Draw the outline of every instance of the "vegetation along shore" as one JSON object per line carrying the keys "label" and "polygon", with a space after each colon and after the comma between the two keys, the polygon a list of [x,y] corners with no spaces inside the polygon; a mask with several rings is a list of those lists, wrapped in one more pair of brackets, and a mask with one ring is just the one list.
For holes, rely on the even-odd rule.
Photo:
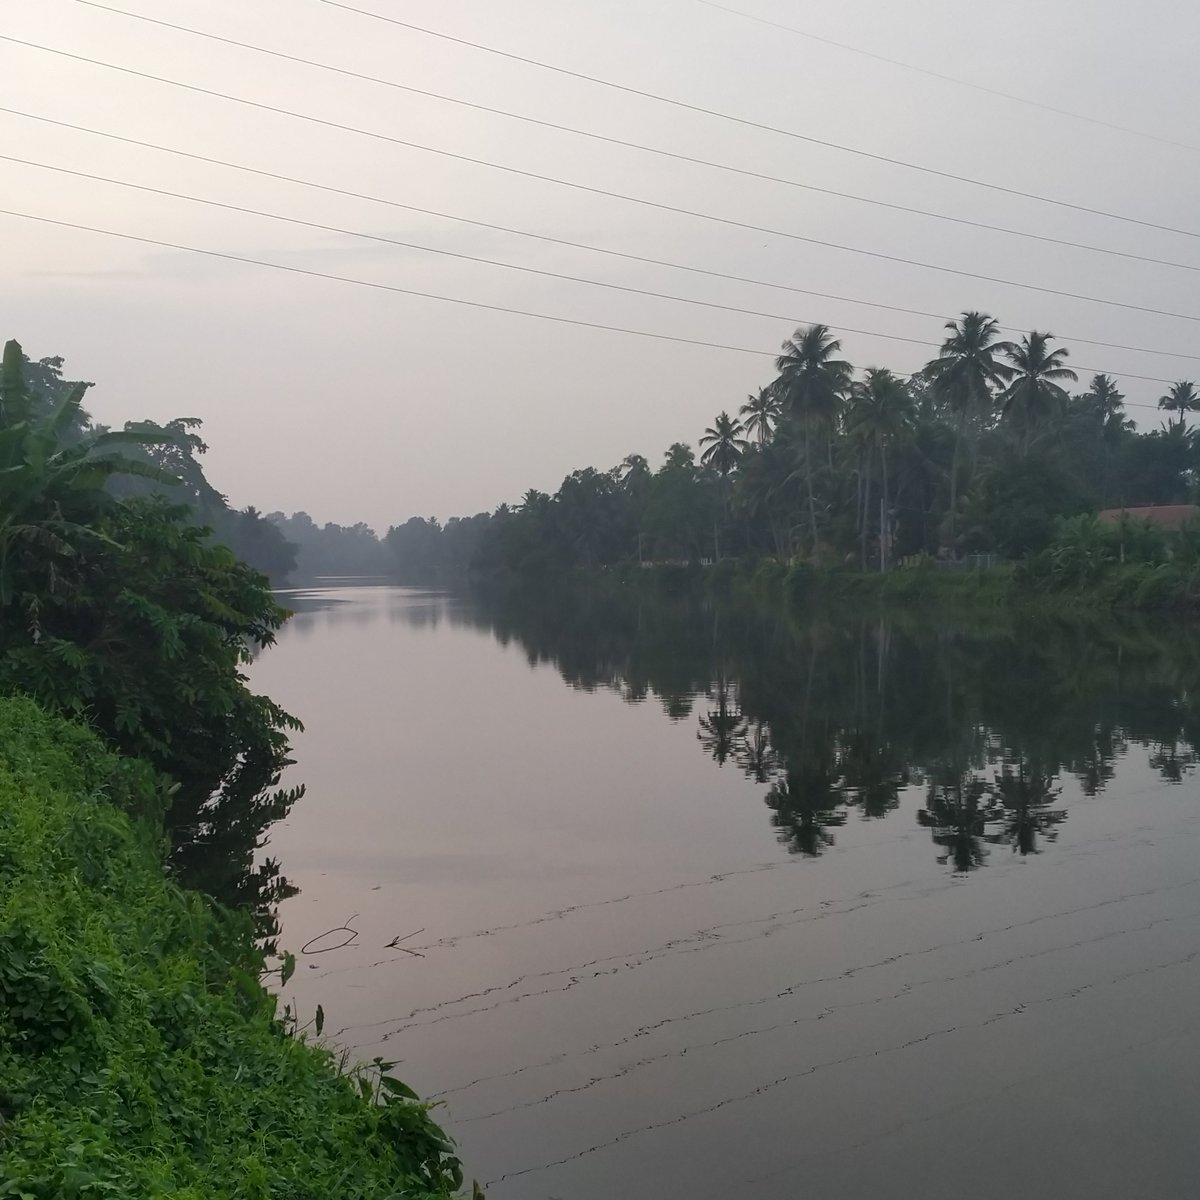
{"label": "vegetation along shore", "polygon": [[[295,718],[248,688],[243,665],[272,639],[288,615],[273,601],[267,579],[209,536],[187,504],[166,499],[174,466],[189,453],[188,429],[141,426],[114,432],[94,429],[81,406],[87,384],[61,386],[50,364],[27,364],[17,343],[7,344],[0,381],[0,1195],[48,1200],[106,1196],[217,1198],[450,1196],[462,1183],[458,1159],[428,1110],[383,1062],[353,1066],[317,1045],[321,1015],[281,1011],[267,987],[269,962],[285,981],[294,960],[274,957],[272,902],[282,886],[272,862],[257,863],[258,835],[299,797],[278,787]],[[219,876],[196,877],[204,844],[227,850]],[[241,905],[236,911],[214,902],[215,894]]]}

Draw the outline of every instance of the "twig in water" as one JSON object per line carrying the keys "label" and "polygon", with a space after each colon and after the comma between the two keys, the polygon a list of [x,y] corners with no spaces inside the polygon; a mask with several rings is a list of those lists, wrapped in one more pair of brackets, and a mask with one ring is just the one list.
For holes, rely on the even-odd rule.
{"label": "twig in water", "polygon": [[385,945],[385,948],[397,948],[410,955],[417,957],[424,957],[424,955],[418,951],[403,947],[400,943],[426,931],[422,928],[402,936],[398,935]]}

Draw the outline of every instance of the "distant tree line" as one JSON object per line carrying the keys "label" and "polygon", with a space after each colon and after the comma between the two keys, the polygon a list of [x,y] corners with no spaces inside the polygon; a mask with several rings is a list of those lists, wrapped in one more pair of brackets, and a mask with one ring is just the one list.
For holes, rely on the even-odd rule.
{"label": "distant tree line", "polygon": [[[1020,559],[1048,547],[1063,519],[1109,507],[1183,503],[1196,499],[1200,474],[1200,443],[1187,419],[1200,409],[1197,387],[1185,379],[1172,385],[1159,400],[1164,426],[1140,433],[1128,417],[1118,380],[1095,374],[1083,388],[1051,334],[1035,331],[1014,342],[1001,339],[998,321],[983,312],[968,312],[949,323],[938,355],[909,377],[875,366],[859,371],[842,357],[841,344],[824,324],[798,329],[783,345],[773,376],[739,405],[736,415],[720,411],[693,446],[672,443],[657,468],[636,452],[611,469],[583,468],[568,475],[553,495],[531,488],[516,505],[445,521],[414,516],[379,535],[364,523],[318,525],[308,514],[236,509],[208,482],[200,461],[206,450],[197,418],[127,423],[125,431],[142,436],[127,453],[178,482],[124,475],[108,484],[117,495],[163,495],[189,509],[195,522],[276,583],[338,577],[421,579],[473,569],[533,575],[627,563],[770,558],[884,567],[915,556],[957,557],[979,552]],[[22,362],[27,385],[39,412],[47,412],[64,385],[61,357]],[[81,409],[63,434],[68,440],[111,433]]]}
{"label": "distant tree line", "polygon": [[1035,330],[1014,342],[1001,339],[998,321],[983,312],[968,312],[948,324],[939,354],[908,378],[875,366],[859,372],[843,358],[841,344],[824,324],[800,329],[784,343],[772,378],[740,404],[736,416],[721,411],[698,439],[698,453],[682,442],[671,445],[657,468],[637,453],[608,471],[590,467],[571,473],[553,495],[530,489],[517,505],[447,524],[416,518],[388,531],[385,540],[403,568],[504,568],[523,575],[620,563],[771,557],[879,567],[916,555],[955,557],[978,551],[1019,559],[1048,546],[1060,519],[1109,507],[1189,502],[1196,497],[1200,448],[1187,419],[1200,408],[1200,397],[1192,381],[1176,382],[1158,401],[1166,420],[1162,428],[1138,433],[1126,412],[1118,380],[1097,374],[1083,386],[1051,334]]}

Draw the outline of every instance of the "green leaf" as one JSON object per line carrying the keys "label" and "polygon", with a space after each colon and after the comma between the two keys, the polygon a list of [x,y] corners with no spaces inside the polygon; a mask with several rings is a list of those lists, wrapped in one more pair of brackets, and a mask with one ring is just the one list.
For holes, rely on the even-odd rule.
{"label": "green leaf", "polygon": [[391,1076],[383,1075],[380,1079],[380,1083],[384,1089],[393,1094],[398,1095],[410,1100],[419,1101],[420,1097],[414,1090],[399,1080]]}

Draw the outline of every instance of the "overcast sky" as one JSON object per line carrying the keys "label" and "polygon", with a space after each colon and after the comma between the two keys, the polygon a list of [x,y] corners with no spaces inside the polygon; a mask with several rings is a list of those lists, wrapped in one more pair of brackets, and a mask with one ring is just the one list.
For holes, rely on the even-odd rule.
{"label": "overcast sky", "polygon": [[[237,505],[309,511],[318,521],[367,521],[381,530],[414,514],[446,516],[491,508],[532,486],[553,491],[568,471],[641,452],[657,464],[671,441],[688,440],[771,378],[771,356],[796,324],[822,320],[843,333],[848,358],[910,372],[933,350],[878,334],[937,342],[940,320],[652,266],[408,211],[377,199],[771,283],[945,315],[982,307],[1014,330],[1042,328],[1070,340],[1073,366],[1120,375],[1130,402],[1153,403],[1169,380],[1200,377],[1199,321],[1142,313],[867,257],[608,198],[261,110],[0,40],[0,106],[374,197],[352,199],[0,112],[0,153],[352,231],[771,314],[729,313],[488,266],[0,161],[0,208],[396,287],[763,352],[759,354],[655,340],[467,307],[1,216],[0,337],[17,337],[31,356],[65,355],[69,377],[95,380],[88,407],[104,423],[185,415],[204,419],[210,479]],[[848,147],[1200,234],[1200,5],[1180,0],[1011,0],[997,6],[951,0],[721,0],[745,13],[1154,136],[1137,136],[930,77],[689,0],[347,0],[352,4],[478,43]],[[163,29],[71,0],[0,0],[5,35],[349,126],[645,200],[963,271],[1200,318],[1200,273],[948,223],[615,146]],[[111,0],[117,7],[337,67],[740,169],[1199,268],[1200,240],[999,193],[639,98],[309,0]]]}

